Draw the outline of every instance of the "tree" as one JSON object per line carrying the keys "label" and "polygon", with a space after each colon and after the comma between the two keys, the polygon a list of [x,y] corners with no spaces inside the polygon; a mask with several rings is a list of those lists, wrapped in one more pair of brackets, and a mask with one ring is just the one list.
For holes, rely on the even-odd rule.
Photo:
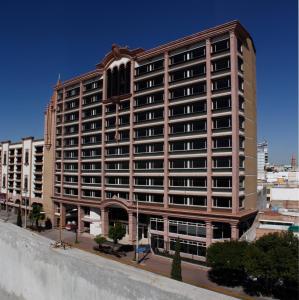
{"label": "tree", "polygon": [[182,281],[181,261],[180,252],[180,241],[178,237],[176,240],[175,248],[175,252],[172,263],[171,276],[171,278],[180,281]]}
{"label": "tree", "polygon": [[17,221],[17,226],[22,227],[22,218],[21,213],[21,209],[19,206],[18,210]]}
{"label": "tree", "polygon": [[253,281],[259,284],[255,284],[254,289],[261,294],[270,296],[272,295],[280,299],[297,299],[299,290],[298,287],[299,282],[298,279],[298,253],[299,239],[290,232],[285,232],[283,233],[272,233],[264,236],[248,247],[246,254],[246,258],[244,261],[244,266],[249,279],[249,285]]}
{"label": "tree", "polygon": [[29,215],[29,217],[31,221],[32,225],[35,221],[36,228],[39,228],[39,222],[40,220],[44,220],[45,216],[42,212],[42,205],[34,204],[32,205],[32,209]]}
{"label": "tree", "polygon": [[97,235],[94,239],[94,240],[99,246],[100,247],[106,240],[106,238],[105,237],[101,235]]}
{"label": "tree", "polygon": [[207,251],[207,262],[211,269],[209,272],[209,276],[211,280],[223,285],[232,286],[237,286],[242,284],[246,278],[246,274],[244,268],[244,261],[245,251],[248,246],[247,242],[230,241],[226,241],[222,243],[215,243],[210,246]]}
{"label": "tree", "polygon": [[115,242],[113,243],[117,244],[118,240],[122,239],[124,237],[126,233],[126,229],[120,223],[116,223],[114,227],[110,227],[109,232],[109,238],[110,238]]}

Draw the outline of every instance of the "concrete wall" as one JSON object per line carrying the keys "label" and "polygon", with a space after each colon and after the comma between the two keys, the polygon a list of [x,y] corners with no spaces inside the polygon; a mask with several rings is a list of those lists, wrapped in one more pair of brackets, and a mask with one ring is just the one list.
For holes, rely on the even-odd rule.
{"label": "concrete wall", "polygon": [[37,300],[64,300],[103,299],[107,300],[126,299],[203,299],[207,300],[222,299],[233,299],[233,298],[179,282],[128,266],[75,249],[67,250],[58,250],[50,247],[50,240],[37,235],[16,226],[0,221],[0,292],[13,293],[20,298],[10,298],[14,299]]}

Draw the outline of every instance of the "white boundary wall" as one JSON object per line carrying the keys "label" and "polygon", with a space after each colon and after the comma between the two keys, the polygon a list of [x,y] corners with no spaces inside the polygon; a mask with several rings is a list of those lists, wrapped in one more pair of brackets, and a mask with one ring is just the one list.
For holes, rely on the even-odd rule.
{"label": "white boundary wall", "polygon": [[233,298],[176,281],[132,267],[75,249],[67,250],[57,250],[50,247],[50,240],[10,224],[0,221],[0,289],[26,300],[96,300],[101,299],[105,300],[130,299],[169,299],[173,300],[186,299],[224,300]]}

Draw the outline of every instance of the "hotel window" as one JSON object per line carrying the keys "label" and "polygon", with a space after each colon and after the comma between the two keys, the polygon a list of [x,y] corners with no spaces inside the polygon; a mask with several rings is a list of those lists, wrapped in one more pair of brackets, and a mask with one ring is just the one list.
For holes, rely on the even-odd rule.
{"label": "hotel window", "polygon": [[7,165],[7,153],[8,152],[4,151],[3,161],[3,165]]}
{"label": "hotel window", "polygon": [[215,78],[212,82],[212,91],[217,91],[229,89],[231,88],[231,81],[230,76],[222,78],[216,79]]}
{"label": "hotel window", "polygon": [[227,39],[220,41],[216,42],[211,45],[212,47],[212,51],[213,55],[215,53],[219,53],[230,49],[230,43],[229,39]]}
{"label": "hotel window", "polygon": [[128,170],[129,168],[129,162],[127,161],[122,161],[120,162],[110,162],[106,163],[106,169],[109,170]]}
{"label": "hotel window", "polygon": [[101,155],[101,149],[99,148],[94,148],[92,149],[83,149],[82,151],[82,155],[81,155],[83,159],[86,158],[99,158]]}
{"label": "hotel window", "polygon": [[244,71],[244,67],[243,60],[242,58],[238,57],[238,69],[241,73],[242,72]]}
{"label": "hotel window", "polygon": [[170,109],[170,116],[180,116],[195,113],[205,113],[206,111],[206,101],[196,101],[198,102],[190,103],[190,104],[171,106]]}
{"label": "hotel window", "polygon": [[140,76],[151,72],[163,69],[164,65],[164,59],[163,59],[150,63],[140,66],[135,69],[136,76]]}
{"label": "hotel window", "polygon": [[215,118],[213,120],[213,129],[218,129],[231,128],[231,117],[229,116],[225,116],[227,117],[223,117]]}
{"label": "hotel window", "polygon": [[107,191],[106,193],[106,197],[109,198],[120,198],[128,200],[129,198],[129,193],[124,192],[112,191]]}
{"label": "hotel window", "polygon": [[82,104],[83,106],[92,104],[100,102],[100,101],[102,98],[102,93],[98,93],[93,95],[87,96],[86,95],[83,99],[83,103]]}
{"label": "hotel window", "polygon": [[155,136],[159,136],[163,135],[164,129],[163,131],[164,127],[162,126],[154,126],[156,127],[147,128],[143,128],[135,129],[135,137],[137,138],[150,137]]}
{"label": "hotel window", "polygon": [[119,140],[122,141],[126,141],[130,139],[130,131],[128,130],[122,130],[124,131],[119,131]]}
{"label": "hotel window", "polygon": [[106,119],[106,128],[111,128],[115,127],[116,122],[116,118],[114,117]]}
{"label": "hotel window", "polygon": [[67,175],[69,176],[64,176],[64,183],[71,183],[75,184],[73,183],[78,183],[78,176],[71,176]]}
{"label": "hotel window", "polygon": [[226,137],[221,137],[213,138],[213,143],[214,149],[223,148],[231,148],[232,146],[232,140],[231,136],[224,136]]}
{"label": "hotel window", "polygon": [[78,164],[76,163],[64,163],[64,171],[69,172],[73,172],[78,171]]}
{"label": "hotel window", "polygon": [[69,101],[65,103],[65,110],[69,110],[78,108],[79,106],[79,99],[74,99],[76,100]]}
{"label": "hotel window", "polygon": [[206,167],[206,159],[204,158],[199,158],[195,159],[178,159],[170,160],[170,169],[205,169]]}
{"label": "hotel window", "polygon": [[101,162],[95,162],[91,163],[87,162],[83,162],[85,163],[82,163],[82,171],[97,171],[101,170]]}
{"label": "hotel window", "polygon": [[129,109],[130,107],[130,100],[125,100],[127,101],[123,101],[119,103],[119,109],[120,111]]}
{"label": "hotel window", "polygon": [[2,188],[6,188],[6,176],[4,173],[2,181]]}
{"label": "hotel window", "polygon": [[162,119],[163,117],[163,109],[159,109],[155,110],[149,111],[137,113],[135,115],[135,122],[137,123],[152,120],[158,119]]}
{"label": "hotel window", "polygon": [[169,180],[170,186],[173,187],[206,187],[206,177],[170,177]]}
{"label": "hotel window", "polygon": [[77,96],[80,94],[80,87],[79,87],[66,91],[66,98]]}
{"label": "hotel window", "polygon": [[129,185],[129,177],[106,177],[106,184],[111,185]]}
{"label": "hotel window", "polygon": [[138,193],[134,193],[134,197],[135,201],[145,202],[162,203],[163,203],[163,194],[156,194]]}
{"label": "hotel window", "polygon": [[123,115],[119,117],[119,125],[126,125],[130,124],[130,115],[128,114],[124,115]]}
{"label": "hotel window", "polygon": [[64,133],[65,135],[72,134],[77,134],[78,132],[79,126],[77,125],[73,125],[69,126],[65,126],[64,129]]}
{"label": "hotel window", "polygon": [[94,190],[82,189],[82,197],[95,198],[100,198],[101,196],[101,191],[99,190]]}
{"label": "hotel window", "polygon": [[214,157],[213,160],[213,167],[216,168],[231,168],[232,166],[232,158],[230,157]]}
{"label": "hotel window", "polygon": [[242,77],[238,76],[238,82],[239,90],[243,92],[244,90],[244,81]]}
{"label": "hotel window", "polygon": [[72,113],[64,115],[64,121],[67,122],[77,121],[79,118],[79,113],[77,112],[73,112],[75,113]]}
{"label": "hotel window", "polygon": [[136,82],[135,86],[135,90],[138,91],[139,91],[155,87],[163,85],[164,79],[164,75],[158,75],[160,76],[153,77],[153,78],[140,81]]}
{"label": "hotel window", "polygon": [[139,161],[135,161],[135,170],[144,170],[159,169],[163,169],[164,162],[162,161],[164,160],[154,160],[150,161],[146,160],[141,160]]}
{"label": "hotel window", "polygon": [[72,138],[68,138],[64,139],[64,147],[71,147],[78,146],[78,138],[76,137]]}
{"label": "hotel window", "polygon": [[106,112],[107,114],[116,112],[116,105],[114,104],[110,104],[106,106]]}
{"label": "hotel window", "polygon": [[232,199],[228,197],[213,197],[213,207],[224,208],[231,208],[232,206]]}
{"label": "hotel window", "polygon": [[[181,239],[180,240],[180,252],[192,255],[201,256],[205,257],[206,255],[206,248],[205,243],[201,242],[192,241]],[[175,251],[176,239],[171,238],[170,241],[170,249],[171,251]]]}
{"label": "hotel window", "polygon": [[150,218],[150,228],[151,230],[164,231],[164,220],[159,218]]}
{"label": "hotel window", "polygon": [[224,109],[231,108],[231,97],[229,96],[226,96],[222,97],[214,98],[212,99],[213,105],[213,110],[220,110]]}
{"label": "hotel window", "polygon": [[224,58],[223,58],[212,61],[211,70],[213,72],[217,72],[227,70],[231,69],[230,68],[230,58],[228,57]]}
{"label": "hotel window", "polygon": [[135,152],[136,154],[141,153],[148,153],[163,152],[164,150],[164,144],[162,143],[154,143],[152,144],[143,144],[135,145]]}
{"label": "hotel window", "polygon": [[193,60],[199,58],[205,57],[205,46],[202,46],[185,52],[174,55],[170,57],[170,63],[171,65],[183,63],[184,62]]}
{"label": "hotel window", "polygon": [[139,107],[147,105],[152,104],[162,103],[164,99],[164,93],[162,92],[158,92],[160,93],[156,93],[144,96],[136,97],[135,100],[135,107]]}
{"label": "hotel window", "polygon": [[86,122],[82,124],[82,131],[84,132],[96,130],[100,130],[102,125],[101,122],[102,121],[94,121],[90,122]]}
{"label": "hotel window", "polygon": [[170,73],[170,82],[173,82],[182,80],[190,78],[198,77],[205,74],[206,70],[206,68],[205,64],[200,64],[192,67],[190,67],[176,71]]}
{"label": "hotel window", "polygon": [[84,90],[85,92],[96,89],[101,88],[102,88],[103,84],[103,80],[99,80],[89,83],[85,84],[84,86]]}
{"label": "hotel window", "polygon": [[175,205],[197,206],[201,206],[205,207],[207,204],[207,198],[204,196],[194,196],[176,195],[170,195],[169,198],[169,203]]}
{"label": "hotel window", "polygon": [[77,159],[78,157],[78,150],[71,150],[67,151],[64,151],[64,159]]}
{"label": "hotel window", "polygon": [[199,222],[201,221],[195,222],[191,222],[183,220],[175,219],[169,219],[169,232],[172,233],[185,235],[201,237],[206,237],[206,227],[204,222]]}
{"label": "hotel window", "polygon": [[193,121],[188,123],[178,123],[170,125],[170,133],[173,134],[183,133],[196,132],[204,132],[206,129],[206,120],[201,120],[197,121]]}
{"label": "hotel window", "polygon": [[64,188],[64,194],[70,196],[78,196],[78,189],[70,188]]}
{"label": "hotel window", "polygon": [[170,151],[182,151],[199,150],[206,149],[206,139],[195,139],[197,140],[181,141],[171,142],[170,145]]}
{"label": "hotel window", "polygon": [[101,184],[101,177],[99,176],[82,176],[81,179],[82,177],[81,181],[82,179],[82,184],[89,185],[91,184],[96,185],[94,184],[98,185]]}
{"label": "hotel window", "polygon": [[146,177],[135,177],[135,185],[138,186],[163,186],[164,178],[162,177],[150,177],[152,178]]}
{"label": "hotel window", "polygon": [[230,177],[214,177],[213,180],[213,187],[216,188],[230,188],[228,189],[232,188],[232,178]]}
{"label": "hotel window", "polygon": [[29,151],[27,148],[25,151],[25,165],[29,165]]}
{"label": "hotel window", "polygon": [[119,147],[110,147],[106,149],[107,156],[125,155],[129,154],[129,146],[121,146]]}
{"label": "hotel window", "polygon": [[99,116],[101,116],[102,112],[102,111],[101,107],[97,107],[95,108],[87,109],[82,111],[82,119],[94,117]]}
{"label": "hotel window", "polygon": [[199,95],[206,93],[206,81],[198,83],[199,84],[189,86],[176,88],[171,90],[170,93],[170,99],[172,100],[184,97]]}

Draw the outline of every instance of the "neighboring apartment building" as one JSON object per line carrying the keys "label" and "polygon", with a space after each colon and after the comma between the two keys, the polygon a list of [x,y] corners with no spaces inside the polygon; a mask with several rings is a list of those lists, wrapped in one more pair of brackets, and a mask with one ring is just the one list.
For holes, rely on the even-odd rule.
{"label": "neighboring apartment building", "polygon": [[17,208],[21,206],[23,211],[27,208],[28,211],[33,203],[38,203],[42,204],[43,192],[43,156],[44,140],[34,140],[32,136],[27,138],[23,138],[21,142],[13,143],[6,141],[0,143],[1,154],[0,157],[0,180],[1,178],[0,198],[1,204],[3,208]]}
{"label": "neighboring apartment building", "polygon": [[179,235],[182,245],[182,255],[198,259],[205,256],[206,247],[216,240],[238,239],[256,213],[257,183],[256,130],[255,49],[250,35],[236,20],[146,51],[140,48],[133,50],[113,45],[111,50],[97,66],[95,70],[64,82],[58,82],[45,115],[45,170],[47,185],[44,190],[45,203],[53,203],[54,213],[52,217],[55,225],[60,226],[75,218],[80,232],[86,231],[93,235],[100,234],[107,236],[109,226],[118,220],[127,227],[127,241],[133,245],[136,241],[137,204],[139,215],[139,239],[149,239],[153,248],[173,250],[175,238]]}
{"label": "neighboring apartment building", "polygon": [[266,178],[266,172],[265,167],[269,164],[268,153],[268,143],[269,142],[265,141],[261,143],[258,143],[257,148],[257,164],[258,180],[265,180]]}

